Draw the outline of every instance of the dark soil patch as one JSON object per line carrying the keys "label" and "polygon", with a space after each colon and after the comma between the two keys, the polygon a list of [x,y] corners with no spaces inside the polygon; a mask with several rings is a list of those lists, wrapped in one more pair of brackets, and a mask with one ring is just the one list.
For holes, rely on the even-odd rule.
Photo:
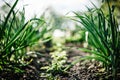
{"label": "dark soil patch", "polygon": [[[58,78],[56,79],[58,80],[112,80],[112,77],[107,74],[108,73],[103,72],[102,68],[99,62],[95,61],[81,61],[75,65],[71,68],[70,69],[68,72],[68,74],[58,74],[53,76]],[[47,71],[45,71],[40,69],[40,68],[50,64],[50,61],[51,59],[49,55],[48,51],[43,51],[44,55],[45,53],[44,57],[39,56],[35,58],[33,58],[33,61],[27,66],[23,68],[25,72],[23,73],[18,73],[8,72],[4,71],[0,72],[0,80],[49,80],[49,79],[45,77],[43,77],[39,76]],[[78,50],[77,47],[73,46],[69,46],[72,47],[67,51],[68,57],[68,62],[66,63],[70,63],[76,59],[76,56],[84,56],[89,54],[87,53],[85,53]],[[119,80],[120,78],[120,74],[117,78],[117,80]]]}

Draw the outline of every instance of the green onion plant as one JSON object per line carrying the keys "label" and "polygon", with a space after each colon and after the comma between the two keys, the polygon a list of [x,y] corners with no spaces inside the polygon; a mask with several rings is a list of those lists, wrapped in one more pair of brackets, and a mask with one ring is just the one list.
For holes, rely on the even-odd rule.
{"label": "green onion plant", "polygon": [[[106,71],[110,74],[112,75],[113,80],[115,80],[117,76],[117,74],[120,69],[120,63],[119,65],[120,61],[120,31],[119,31],[120,29],[117,23],[117,21],[114,15],[114,8],[111,8],[109,4],[109,1],[107,1],[108,9],[109,12],[108,15],[104,14],[104,11],[100,9],[96,8],[91,10],[92,9],[89,9],[88,13],[83,14],[83,15],[78,14],[80,13],[75,13],[77,18],[78,19],[73,19],[76,21],[81,23],[88,32],[89,34],[88,40],[89,38],[89,43],[92,47],[92,49],[82,49],[84,48],[80,49],[80,50],[88,52],[92,54],[94,55],[87,56],[80,58],[72,63],[72,65],[73,65],[80,61],[80,60],[89,59],[93,59],[98,61],[102,63],[104,68],[105,68],[105,72]],[[68,69],[67,67],[66,69]]]}
{"label": "green onion plant", "polygon": [[20,68],[18,67],[23,66],[27,64],[22,64],[21,62],[22,58],[25,54],[27,51],[27,49],[26,48],[31,46],[38,42],[40,38],[41,40],[44,34],[45,34],[47,29],[46,30],[45,21],[37,18],[34,18],[27,21],[25,21],[25,12],[23,7],[23,11],[21,13],[19,10],[15,10],[15,8],[19,0],[16,0],[12,7],[8,6],[10,7],[10,11],[8,13],[6,17],[5,15],[5,19],[2,20],[1,18],[0,23],[0,70],[9,69],[11,69],[13,71],[15,67]]}

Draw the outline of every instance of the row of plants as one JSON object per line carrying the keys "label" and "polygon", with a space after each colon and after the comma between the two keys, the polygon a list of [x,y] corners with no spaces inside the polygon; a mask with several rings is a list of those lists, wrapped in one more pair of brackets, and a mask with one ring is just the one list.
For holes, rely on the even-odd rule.
{"label": "row of plants", "polygon": [[[108,14],[104,13],[104,11],[100,8],[95,7],[95,9],[89,9],[88,7],[88,12],[81,15],[81,14],[74,12],[75,16],[76,15],[73,19],[75,21],[83,25],[82,26],[78,26],[77,25],[77,30],[72,32],[72,37],[66,38],[66,42],[77,43],[82,43],[88,41],[87,43],[90,45],[90,48],[81,48],[78,50],[86,52],[91,53],[90,56],[80,57],[81,58],[76,58],[76,60],[69,64],[67,64],[67,54],[66,50],[70,48],[65,47],[65,41],[62,42],[62,44],[56,41],[51,42],[53,41],[52,33],[56,28],[52,28],[58,25],[56,24],[52,25],[52,22],[50,26],[50,20],[47,25],[43,17],[39,18],[33,18],[27,21],[26,22],[25,15],[25,11],[23,7],[23,11],[16,10],[15,8],[19,0],[16,0],[12,7],[10,5],[6,3],[6,4],[10,9],[10,10],[7,15],[4,19],[0,18],[0,70],[1,72],[6,71],[10,71],[16,73],[20,72],[24,72],[22,69],[23,66],[26,66],[32,62],[30,61],[25,61],[25,57],[29,51],[28,49],[32,47],[32,46],[36,44],[43,45],[38,42],[44,42],[45,48],[50,48],[54,47],[53,52],[50,52],[51,59],[50,64],[51,65],[41,67],[42,70],[43,68],[46,72],[45,76],[49,78],[48,79],[52,80],[55,75],[60,74],[67,74],[69,71],[69,69],[82,60],[86,60],[88,59],[92,60],[96,60],[103,64],[102,65],[104,72],[105,72],[115,80],[118,75],[120,68],[120,40],[120,30],[118,25],[117,20],[114,14],[114,7],[111,7],[108,0],[107,1]],[[86,32],[88,32],[87,36],[89,37],[86,40],[85,35]],[[52,31],[51,33],[50,31],[51,29]],[[58,22],[59,24],[59,19]]]}

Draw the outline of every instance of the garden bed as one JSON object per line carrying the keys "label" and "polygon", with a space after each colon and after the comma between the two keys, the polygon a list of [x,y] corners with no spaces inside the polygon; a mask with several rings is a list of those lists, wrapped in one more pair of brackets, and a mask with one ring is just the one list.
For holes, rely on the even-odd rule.
{"label": "garden bed", "polygon": [[[103,73],[103,68],[101,66],[99,62],[92,60],[94,61],[90,61],[84,60],[85,61],[81,61],[75,65],[71,68],[70,69],[67,73],[68,74],[57,74],[53,76],[54,78],[53,80],[56,78],[58,80],[112,80],[111,76],[108,74],[104,72]],[[15,80],[48,80],[48,78],[44,76],[40,76],[46,73],[46,71],[39,68],[49,65],[50,62],[49,62],[51,59],[49,53],[47,53],[43,50],[41,51],[39,52],[45,52],[42,54],[45,54],[45,57],[40,57],[34,58],[32,62],[28,66],[24,67],[23,66],[24,73],[14,73],[14,74],[11,72],[1,72],[0,77],[3,80],[12,80],[10,79]],[[76,49],[78,48],[74,46],[71,46],[71,49],[67,50],[68,59],[67,63],[69,63],[73,62],[76,58],[78,56],[82,56],[89,55],[89,53],[85,53],[80,51],[81,50]],[[41,62],[39,63],[41,64],[36,64],[37,61]],[[119,75],[117,79],[119,80],[120,76]],[[68,44],[67,47],[69,46]]]}

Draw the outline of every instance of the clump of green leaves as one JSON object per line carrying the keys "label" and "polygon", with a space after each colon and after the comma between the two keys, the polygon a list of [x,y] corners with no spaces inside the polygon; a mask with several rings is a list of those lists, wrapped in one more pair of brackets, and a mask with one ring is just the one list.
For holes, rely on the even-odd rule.
{"label": "clump of green leaves", "polygon": [[64,64],[65,64],[67,60],[67,56],[65,51],[57,51],[50,53],[51,54],[52,62],[52,63],[47,71],[53,73],[53,74],[62,73],[64,68],[65,68]]}
{"label": "clump of green leaves", "polygon": [[43,20],[35,18],[28,20],[30,21],[25,21],[25,13],[24,8],[22,12],[21,13],[18,9],[16,12],[15,8],[19,0],[16,0],[12,7],[8,6],[10,7],[10,11],[8,13],[6,17],[5,15],[5,19],[1,19],[0,24],[0,70],[9,69],[11,69],[13,71],[18,68],[22,66],[24,66],[27,64],[22,64],[22,62],[21,62],[23,57],[27,51],[27,49],[26,48],[31,46],[35,44],[35,43],[39,41],[40,37],[41,39],[45,33],[47,29],[45,28],[47,27],[42,25],[45,23]]}
{"label": "clump of green leaves", "polygon": [[[48,66],[43,67],[40,69],[46,69],[46,72],[48,73],[47,76],[48,74],[52,76],[59,74],[63,74],[67,73],[64,71],[65,67],[65,63],[67,62],[67,56],[66,51],[61,51],[60,49],[54,52],[51,52],[50,54],[52,59],[51,64]],[[48,75],[48,77],[49,77],[49,76]]]}
{"label": "clump of green leaves", "polygon": [[119,29],[120,30],[115,17],[114,16],[114,8],[111,8],[109,4],[109,0],[108,2],[107,0],[109,13],[106,17],[104,13],[101,9],[97,9],[97,8],[94,10],[89,9],[89,12],[85,14],[81,15],[77,13],[75,13],[77,18],[79,18],[75,20],[79,22],[80,22],[89,33],[89,43],[93,48],[92,50],[86,49],[80,49],[80,50],[88,52],[94,55],[87,56],[83,58],[81,58],[71,64],[73,65],[81,60],[86,59],[94,59],[99,61],[102,62],[103,66],[107,72],[111,74],[112,75],[114,80],[115,80],[116,77],[118,72],[120,69],[120,63],[119,65],[120,61],[120,33]]}

